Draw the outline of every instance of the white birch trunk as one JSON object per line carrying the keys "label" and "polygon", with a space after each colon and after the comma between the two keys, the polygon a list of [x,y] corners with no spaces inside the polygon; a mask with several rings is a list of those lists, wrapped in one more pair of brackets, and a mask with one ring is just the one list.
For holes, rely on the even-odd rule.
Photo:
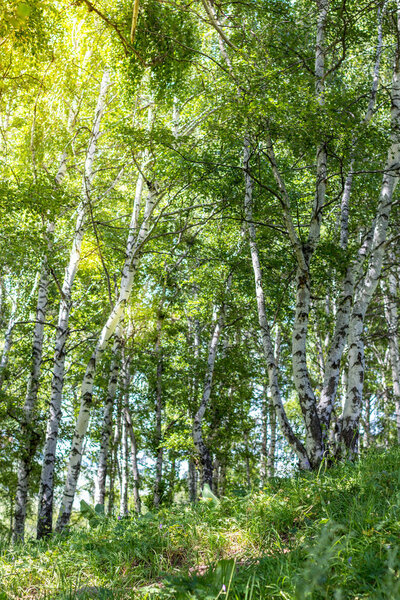
{"label": "white birch trunk", "polygon": [[[398,40],[393,75],[391,95],[391,141],[384,172],[377,212],[370,256],[366,273],[356,293],[349,328],[349,361],[347,394],[342,416],[342,425],[340,451],[351,459],[356,451],[358,437],[364,376],[364,346],[363,335],[365,314],[377,286],[381,272],[385,249],[385,244],[393,198],[393,194],[398,181],[398,165],[400,160],[400,43]],[[397,31],[400,31],[400,7],[398,4],[397,13]]]}
{"label": "white birch trunk", "polygon": [[269,404],[268,408],[269,416],[270,434],[270,438],[267,457],[267,474],[268,478],[274,477],[275,473],[276,449],[277,435],[276,418],[276,414],[272,400],[269,394],[268,400]]}
{"label": "white birch trunk", "polygon": [[[192,432],[194,444],[197,451],[202,469],[202,477],[201,488],[207,483],[212,490],[213,476],[213,467],[210,453],[204,441],[202,427],[202,422],[211,394],[214,370],[219,339],[225,320],[225,302],[220,310],[220,314],[216,321],[211,339],[209,345],[208,352],[207,365],[202,396],[200,405],[194,417]],[[229,291],[231,284],[231,275],[229,275],[227,282],[226,291]]]}
{"label": "white birch trunk", "polygon": [[11,313],[8,321],[7,328],[5,333],[5,337],[3,349],[0,361],[0,390],[2,389],[5,379],[9,358],[10,353],[13,341],[14,328],[17,316],[17,302],[16,298],[12,298],[12,304]]}
{"label": "white birch trunk", "polygon": [[258,316],[261,334],[264,356],[268,372],[270,391],[275,411],[283,434],[299,459],[300,468],[308,470],[310,467],[310,463],[306,450],[304,446],[294,433],[289,422],[282,402],[278,379],[277,367],[274,355],[274,350],[268,321],[266,311],[261,268],[259,258],[259,254],[256,239],[256,231],[253,219],[253,185],[249,169],[250,151],[250,142],[245,138],[244,150],[245,192],[244,209],[255,281]]}
{"label": "white birch trunk", "polygon": [[397,293],[397,280],[395,274],[391,272],[388,275],[388,283],[382,282],[382,287],[384,294],[384,306],[386,319],[388,327],[389,352],[392,376],[393,396],[395,407],[397,438],[397,444],[400,444],[400,358],[398,334],[398,328]]}
{"label": "white birch trunk", "polygon": [[112,446],[110,450],[111,463],[109,483],[109,488],[108,511],[109,516],[113,516],[115,495],[115,484],[116,474],[119,474],[118,452],[121,436],[122,403],[121,399],[117,399],[117,414],[116,416]]}
{"label": "white birch trunk", "polygon": [[98,467],[97,474],[95,503],[104,505],[105,501],[106,482],[108,463],[110,441],[112,430],[112,418],[117,387],[121,356],[121,342],[118,330],[116,331],[112,354],[107,392],[103,416]]}
{"label": "white birch trunk", "polygon": [[65,272],[61,297],[57,328],[49,413],[48,418],[39,496],[39,504],[37,528],[37,535],[39,539],[52,532],[54,473],[58,433],[61,417],[62,392],[64,381],[65,361],[69,319],[72,306],[72,290],[76,274],[79,266],[86,219],[89,207],[93,176],[93,167],[100,131],[101,120],[105,110],[107,93],[110,85],[109,71],[105,71],[102,79],[88,147],[86,154],[82,184],[82,198],[78,208],[74,234],[68,265]]}
{"label": "white birch trunk", "polygon": [[125,309],[131,293],[143,245],[148,236],[151,216],[156,205],[157,197],[156,191],[153,186],[147,197],[142,224],[136,236],[137,214],[136,216],[137,206],[134,205],[131,223],[127,242],[125,263],[122,272],[120,289],[118,298],[106,322],[103,327],[91,358],[88,363],[81,387],[81,397],[80,408],[74,433],[71,448],[67,475],[59,514],[56,527],[57,531],[62,531],[69,521],[81,465],[83,443],[88,426],[92,402],[94,378],[97,363],[107,345],[108,341],[125,314]]}
{"label": "white birch trunk", "polygon": [[122,417],[121,446],[121,470],[120,493],[120,507],[119,512],[120,516],[128,516],[129,513],[128,508],[128,487],[129,465],[129,457],[128,438],[128,434],[126,424],[125,412],[123,410]]}
{"label": "white birch trunk", "polygon": [[162,327],[163,317],[162,313],[165,293],[165,286],[164,286],[157,319],[157,335],[155,347],[156,365],[156,415],[155,432],[156,454],[155,479],[153,499],[154,508],[158,508],[162,499],[162,481],[163,459],[164,449],[162,443],[162,423],[163,401],[162,376],[163,370],[162,339]]}
{"label": "white birch trunk", "polygon": [[130,368],[130,360],[126,353],[126,349],[124,346],[122,359],[123,363],[123,380],[122,384],[123,392],[122,404],[121,427],[121,475],[120,498],[120,516],[128,516],[128,491],[129,469],[129,456],[128,435],[128,431],[126,415],[126,410],[129,405],[129,392],[131,379]]}
{"label": "white birch trunk", "polygon": [[219,338],[224,322],[224,310],[222,309],[214,327],[213,333],[210,341],[208,355],[206,372],[201,403],[194,417],[193,424],[193,439],[200,461],[202,468],[202,487],[207,483],[212,490],[213,468],[212,461],[210,453],[203,439],[202,422],[210,397],[211,393],[214,369]]}
{"label": "white birch trunk", "polygon": [[137,457],[137,441],[135,433],[133,428],[132,419],[130,413],[129,407],[125,405],[125,420],[131,443],[131,457],[133,480],[133,491],[135,507],[135,511],[140,515],[141,513],[140,483],[140,478],[138,462]]}
{"label": "white birch trunk", "polygon": [[[18,467],[18,477],[14,513],[14,519],[13,542],[23,541],[24,535],[30,473],[34,456],[40,440],[40,433],[36,431],[34,427],[43,351],[44,331],[48,300],[49,286],[49,272],[48,257],[44,256],[42,263],[41,272],[38,288],[38,295],[36,309],[36,317],[32,343],[31,358],[31,367],[23,410],[22,443],[21,454]],[[54,231],[54,224],[50,223],[47,228],[48,244],[49,252],[52,246],[52,238]]]}
{"label": "white birch trunk", "polygon": [[[267,153],[275,180],[279,190],[285,223],[292,246],[297,260],[296,287],[296,304],[292,340],[292,359],[293,379],[299,399],[306,431],[306,450],[309,462],[312,468],[318,466],[323,454],[322,433],[318,416],[315,396],[308,371],[307,362],[306,346],[310,306],[310,288],[311,284],[309,266],[311,257],[318,244],[320,231],[321,218],[325,195],[325,181],[318,182],[324,173],[326,178],[326,165],[323,161],[324,152],[321,145],[317,159],[317,187],[307,244],[302,244],[295,230],[290,210],[290,200],[277,164],[272,141],[268,135],[267,140]],[[248,140],[245,144],[245,165],[249,163],[249,148],[250,144]],[[251,179],[249,168],[246,168],[246,176],[250,183],[246,182],[246,187],[250,190]]]}
{"label": "white birch trunk", "polygon": [[267,482],[267,468],[268,454],[267,437],[268,421],[269,413],[268,409],[269,403],[268,392],[268,388],[265,384],[263,387],[262,401],[261,412],[261,425],[262,429],[261,440],[261,451],[260,474],[261,484],[263,488]]}
{"label": "white birch trunk", "polygon": [[[372,232],[365,239],[359,251],[357,259],[348,266],[342,286],[342,290],[335,322],[335,328],[332,342],[328,354],[322,392],[318,408],[324,440],[328,434],[331,416],[338,386],[341,360],[347,338],[355,283],[359,277],[365,258],[370,249],[372,238]],[[353,181],[353,170],[355,159],[355,152],[357,140],[353,136],[353,151],[351,156],[349,169],[345,184],[341,202],[341,214],[340,245],[342,249],[346,249],[348,244],[348,222],[349,204]],[[380,73],[380,64],[382,52],[382,19],[386,4],[386,2],[382,10],[378,8],[378,30],[376,56],[369,102],[363,122],[364,126],[370,122],[374,113]]]}
{"label": "white birch trunk", "polygon": [[359,250],[357,258],[347,267],[338,304],[335,321],[335,326],[332,341],[328,351],[325,363],[325,374],[318,409],[324,440],[326,442],[339,381],[341,360],[347,339],[355,287],[355,284],[360,276],[365,260],[371,248],[373,229],[365,237]]}

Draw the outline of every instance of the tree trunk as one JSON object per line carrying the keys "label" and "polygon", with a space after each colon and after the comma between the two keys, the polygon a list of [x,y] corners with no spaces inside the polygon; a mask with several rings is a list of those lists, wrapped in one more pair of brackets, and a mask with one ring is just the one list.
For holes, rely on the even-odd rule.
{"label": "tree trunk", "polygon": [[0,391],[2,388],[5,380],[8,363],[13,340],[13,336],[15,323],[17,315],[17,302],[16,298],[12,298],[12,307],[5,334],[5,339],[2,353],[0,361]]}
{"label": "tree trunk", "polygon": [[[209,450],[204,442],[202,427],[202,421],[210,398],[216,357],[219,339],[224,324],[225,316],[225,303],[221,309],[220,314],[216,322],[209,346],[207,365],[202,397],[199,409],[195,414],[192,431],[194,444],[200,459],[202,470],[202,475],[201,488],[207,483],[211,490],[213,481],[213,468],[211,455]],[[231,283],[231,274],[227,283],[227,291],[229,291]]]}
{"label": "tree trunk", "polygon": [[278,375],[269,325],[266,312],[264,292],[263,287],[262,274],[256,237],[256,231],[253,219],[253,185],[250,170],[250,142],[247,137],[244,142],[245,199],[244,204],[244,210],[255,282],[258,316],[262,341],[263,351],[269,378],[269,386],[274,407],[282,432],[299,459],[300,468],[305,469],[310,469],[310,462],[304,446],[294,433],[289,422],[282,402],[278,380]]}
{"label": "tree trunk", "polygon": [[132,419],[130,413],[129,406],[125,405],[125,416],[126,424],[130,438],[131,442],[131,456],[133,479],[133,491],[135,507],[135,511],[139,514],[141,513],[140,484],[140,479],[138,463],[137,458],[137,443],[136,436],[133,429]]}
{"label": "tree trunk", "polygon": [[398,325],[397,296],[397,280],[394,273],[388,273],[388,283],[382,281],[382,287],[384,294],[384,307],[386,320],[388,327],[389,351],[392,376],[393,394],[395,407],[397,438],[397,444],[400,444],[400,357],[398,335]]}
{"label": "tree trunk", "polygon": [[165,285],[164,287],[158,313],[157,324],[157,335],[155,347],[155,354],[157,362],[156,371],[156,413],[155,434],[156,454],[155,477],[153,500],[154,507],[158,508],[162,500],[162,483],[163,457],[164,451],[162,439],[162,424],[163,402],[162,376],[163,370],[163,353],[161,341],[162,336],[163,310],[165,291]]}
{"label": "tree trunk", "polygon": [[115,421],[114,434],[110,450],[111,462],[109,490],[108,515],[113,517],[115,498],[115,482],[116,476],[119,472],[118,459],[118,452],[121,435],[121,424],[122,412],[121,399],[117,399],[117,413]]}
{"label": "tree trunk", "polygon": [[[81,388],[81,399],[80,408],[71,446],[67,475],[59,514],[56,527],[57,531],[62,531],[69,522],[81,465],[83,442],[87,431],[92,403],[94,379],[97,364],[109,340],[125,313],[126,306],[130,296],[144,243],[148,239],[150,219],[157,202],[157,190],[153,184],[148,183],[149,191],[145,206],[143,220],[139,231],[136,236],[138,208],[137,206],[140,201],[140,194],[136,194],[127,243],[125,261],[122,273],[120,290],[118,298],[106,322],[103,327],[92,355],[87,365]],[[139,176],[138,184],[142,180]]]}
{"label": "tree trunk", "polygon": [[124,346],[122,355],[123,365],[123,396],[122,401],[121,428],[121,480],[120,503],[120,516],[127,516],[129,512],[128,507],[128,490],[129,468],[128,430],[126,412],[129,405],[129,392],[131,379],[130,366],[130,360],[126,353],[126,349]]}
{"label": "tree trunk", "polygon": [[212,490],[218,497],[219,493],[219,479],[220,463],[217,457],[214,459],[213,468],[213,488]]}
{"label": "tree trunk", "polygon": [[268,387],[264,383],[263,388],[262,398],[261,415],[261,425],[262,429],[261,436],[261,453],[260,470],[261,486],[264,487],[267,482],[267,468],[268,454],[267,435],[269,411],[268,410],[269,401],[268,396]]}
{"label": "tree trunk", "polygon": [[[43,351],[44,331],[48,300],[49,286],[49,272],[48,257],[44,256],[41,269],[41,273],[38,288],[38,295],[36,309],[36,316],[31,353],[31,366],[23,412],[23,421],[22,425],[20,458],[18,468],[18,478],[15,505],[14,529],[13,534],[13,542],[23,541],[24,537],[29,481],[33,461],[40,439],[40,433],[35,429],[36,411]],[[47,235],[51,237],[48,241],[48,249],[50,252],[52,245],[52,237],[54,230],[54,224],[50,223],[47,229]]]}
{"label": "tree trunk", "polygon": [[129,512],[128,507],[128,488],[129,466],[129,457],[128,438],[125,414],[123,410],[122,417],[121,446],[121,469],[120,502],[120,510],[119,512],[120,516],[128,516]]}
{"label": "tree trunk", "polygon": [[251,488],[251,483],[250,462],[250,453],[248,439],[248,432],[245,432],[244,436],[245,454],[245,459],[246,479],[247,489],[250,490]]}
{"label": "tree trunk", "polygon": [[189,501],[194,504],[197,500],[197,496],[196,475],[196,469],[194,461],[192,458],[189,458],[188,465],[188,487]]}
{"label": "tree trunk", "polygon": [[277,435],[276,426],[276,415],[271,397],[269,397],[269,407],[268,405],[269,412],[270,434],[270,441],[268,450],[267,465],[267,474],[268,478],[275,476],[275,460]]}
{"label": "tree trunk", "polygon": [[104,505],[105,501],[106,480],[107,474],[110,441],[112,430],[112,418],[115,399],[118,382],[118,378],[121,356],[121,342],[119,332],[116,330],[112,353],[112,357],[106,399],[104,408],[101,437],[99,459],[97,475],[96,496],[96,504]]}
{"label": "tree trunk", "polygon": [[68,264],[65,273],[62,289],[55,344],[55,350],[50,402],[40,486],[37,528],[37,537],[40,539],[52,532],[55,459],[59,427],[61,419],[62,389],[63,391],[67,339],[69,331],[68,327],[70,314],[72,306],[72,290],[76,274],[79,266],[86,219],[89,208],[91,191],[94,172],[93,168],[100,132],[100,123],[105,110],[106,95],[110,85],[109,73],[105,70],[101,83],[89,144],[86,154],[82,187],[82,198],[78,208],[74,235]]}
{"label": "tree trunk", "polygon": [[[393,73],[391,100],[391,142],[384,171],[372,242],[371,252],[366,273],[356,292],[349,327],[349,355],[348,384],[346,400],[342,416],[342,426],[340,442],[340,452],[351,459],[355,455],[359,431],[359,422],[361,410],[364,374],[364,343],[363,338],[365,314],[375,291],[380,277],[385,249],[385,244],[394,192],[398,181],[398,165],[400,158],[400,44],[398,36],[395,62]],[[397,10],[397,28],[398,34],[400,27],[400,6]]]}

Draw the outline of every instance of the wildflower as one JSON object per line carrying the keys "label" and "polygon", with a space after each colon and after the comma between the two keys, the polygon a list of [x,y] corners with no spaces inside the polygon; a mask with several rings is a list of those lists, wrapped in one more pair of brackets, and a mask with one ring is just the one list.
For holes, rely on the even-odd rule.
{"label": "wildflower", "polygon": [[352,561],[352,557],[349,557],[348,560],[348,564],[350,565]]}
{"label": "wildflower", "polygon": [[161,528],[162,530],[163,525],[161,522],[159,525],[160,530]]}
{"label": "wildflower", "polygon": [[224,583],[222,586],[222,592],[226,592],[226,586]]}

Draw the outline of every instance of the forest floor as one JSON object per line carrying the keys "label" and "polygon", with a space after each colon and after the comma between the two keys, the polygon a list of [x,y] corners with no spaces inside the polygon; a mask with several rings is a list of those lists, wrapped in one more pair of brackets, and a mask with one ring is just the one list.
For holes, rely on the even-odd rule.
{"label": "forest floor", "polygon": [[273,599],[293,600],[400,599],[400,449],[383,453],[372,452],[357,464],[346,464],[318,474],[302,474],[290,479],[274,478],[262,492],[254,492],[243,498],[224,498],[218,506],[203,501],[194,507],[175,506],[137,518],[118,520],[101,517],[89,527],[85,522],[74,526],[68,534],[43,542],[30,541],[13,549],[4,541],[0,550],[0,600],[29,599],[65,600],[108,599],[244,600]]}

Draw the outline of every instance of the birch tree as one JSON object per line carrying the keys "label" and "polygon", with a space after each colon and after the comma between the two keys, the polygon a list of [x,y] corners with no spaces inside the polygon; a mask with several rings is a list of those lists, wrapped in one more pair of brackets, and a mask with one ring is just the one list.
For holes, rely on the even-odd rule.
{"label": "birch tree", "polygon": [[52,531],[53,500],[54,492],[54,473],[57,442],[61,416],[62,394],[64,379],[66,348],[69,321],[72,305],[72,289],[81,258],[81,251],[91,196],[94,173],[94,164],[100,133],[101,122],[106,106],[107,93],[111,83],[109,71],[105,69],[102,78],[85,160],[82,182],[82,196],[77,212],[75,227],[68,265],[65,272],[62,288],[57,327],[50,403],[40,487],[37,529],[37,535],[39,539]]}
{"label": "birch tree", "polygon": [[135,199],[126,247],[125,261],[122,272],[118,297],[100,333],[96,346],[88,363],[81,387],[81,393],[80,408],[76,424],[71,447],[68,469],[60,510],[57,522],[57,530],[61,532],[67,524],[70,517],[81,465],[83,443],[89,422],[90,413],[93,395],[93,387],[96,368],[98,362],[116,328],[123,317],[131,293],[143,246],[149,234],[150,228],[150,221],[159,196],[156,185],[148,181],[148,193],[145,204],[142,223],[138,232],[136,234],[138,205],[140,205],[141,192]]}
{"label": "birch tree", "polygon": [[395,408],[397,439],[397,443],[400,444],[400,358],[398,338],[398,328],[397,293],[398,286],[395,273],[389,273],[387,281],[382,280],[382,287],[384,295],[384,304],[385,316],[388,327],[388,338],[390,357],[390,361],[392,376],[393,393]]}
{"label": "birch tree", "polygon": [[[225,323],[226,315],[226,305],[224,302],[216,319],[211,338],[209,344],[206,371],[200,405],[193,419],[193,439],[199,458],[201,466],[202,488],[206,483],[212,489],[213,479],[213,464],[211,454],[204,441],[202,425],[203,418],[210,399],[211,394],[215,364],[220,336]],[[231,286],[232,274],[230,274],[227,281],[226,288],[226,292],[229,292]]]}

